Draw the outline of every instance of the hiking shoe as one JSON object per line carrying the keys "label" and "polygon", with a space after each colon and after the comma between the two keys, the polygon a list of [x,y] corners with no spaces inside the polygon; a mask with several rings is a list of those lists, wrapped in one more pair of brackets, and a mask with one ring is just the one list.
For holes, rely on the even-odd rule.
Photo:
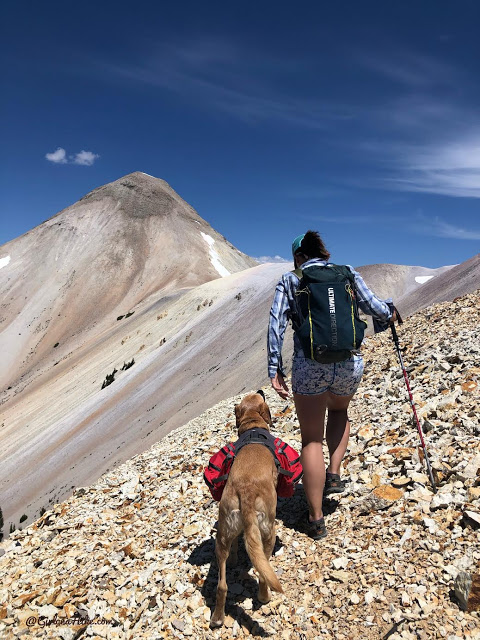
{"label": "hiking shoe", "polygon": [[324,517],[312,522],[309,518],[309,514],[307,511],[306,524],[306,532],[312,539],[317,540],[324,538],[327,534]]}
{"label": "hiking shoe", "polygon": [[342,493],[345,489],[345,481],[341,479],[338,474],[334,474],[327,472],[325,486],[324,491],[324,495],[327,496],[333,494]]}

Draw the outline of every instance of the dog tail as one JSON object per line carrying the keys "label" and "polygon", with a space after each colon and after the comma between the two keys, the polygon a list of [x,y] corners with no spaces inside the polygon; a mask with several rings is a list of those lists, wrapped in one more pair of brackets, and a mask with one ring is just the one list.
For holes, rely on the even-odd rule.
{"label": "dog tail", "polygon": [[247,552],[254,567],[266,583],[268,587],[277,592],[283,593],[283,589],[266,556],[264,551],[255,504],[255,498],[252,501],[248,500],[241,505],[241,516],[244,528],[244,539]]}

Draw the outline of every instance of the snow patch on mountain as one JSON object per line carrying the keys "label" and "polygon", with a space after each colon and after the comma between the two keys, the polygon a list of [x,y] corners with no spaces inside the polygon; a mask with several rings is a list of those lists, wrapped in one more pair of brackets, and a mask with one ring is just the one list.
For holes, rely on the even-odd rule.
{"label": "snow patch on mountain", "polygon": [[415,281],[420,284],[423,284],[433,278],[435,276],[417,276],[416,278],[415,276]]}
{"label": "snow patch on mountain", "polygon": [[210,235],[201,232],[202,237],[206,241],[209,246],[210,260],[212,264],[220,275],[223,277],[231,275],[229,271],[221,264],[220,259],[217,252],[213,248],[215,241]]}
{"label": "snow patch on mountain", "polygon": [[0,269],[8,265],[11,259],[11,257],[9,256],[7,256],[3,258],[0,258]]}

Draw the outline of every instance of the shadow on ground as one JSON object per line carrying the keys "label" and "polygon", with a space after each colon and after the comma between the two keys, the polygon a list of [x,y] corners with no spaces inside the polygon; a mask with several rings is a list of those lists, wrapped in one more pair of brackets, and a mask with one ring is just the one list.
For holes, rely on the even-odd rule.
{"label": "shadow on ground", "polygon": [[[279,498],[277,504],[277,509],[276,518],[282,522],[284,526],[304,534],[308,510],[308,504],[303,485],[300,481],[295,487],[295,492],[293,497],[289,498]],[[325,516],[333,514],[339,506],[339,502],[332,498],[324,498],[323,503],[323,511]]]}
{"label": "shadow on ground", "polygon": [[[257,599],[258,581],[248,573],[252,566],[250,559],[246,551],[242,534],[239,539],[238,550],[238,564],[234,567],[227,565],[227,581],[228,591],[225,609],[226,616],[230,616],[240,624],[247,628],[250,633],[262,637],[267,637],[271,636],[258,622],[252,619],[248,612],[250,610],[256,611],[264,605]],[[198,566],[209,565],[208,575],[204,578],[198,574],[197,584],[206,604],[211,609],[212,615],[215,605],[217,584],[218,580],[218,567],[215,555],[215,537],[212,536],[193,549],[187,560],[191,565]],[[308,505],[302,483],[298,483],[295,488],[295,495],[290,498],[278,498],[276,518],[282,522],[284,526],[300,533],[304,533],[306,516]],[[340,503],[332,498],[324,500],[323,507],[326,516],[334,513]],[[284,545],[277,535],[274,548],[273,554],[277,553]],[[251,600],[248,611],[243,604],[246,600]],[[218,528],[216,522],[212,529]]]}
{"label": "shadow on ground", "polygon": [[[240,536],[238,547],[238,562],[235,567],[227,566],[227,581],[228,591],[225,609],[226,616],[230,616],[240,624],[247,628],[250,633],[262,637],[269,637],[272,635],[260,626],[258,622],[252,619],[248,612],[250,610],[256,611],[264,605],[257,599],[258,581],[248,573],[252,566],[244,545],[243,536]],[[211,609],[212,615],[215,605],[218,576],[218,567],[215,555],[215,538],[204,541],[193,550],[187,561],[191,564],[197,566],[209,565],[209,572],[201,585],[199,581],[200,590],[206,605]],[[283,545],[277,535],[273,553],[275,554]],[[246,605],[252,608],[247,610],[241,605],[247,600],[252,600]]]}

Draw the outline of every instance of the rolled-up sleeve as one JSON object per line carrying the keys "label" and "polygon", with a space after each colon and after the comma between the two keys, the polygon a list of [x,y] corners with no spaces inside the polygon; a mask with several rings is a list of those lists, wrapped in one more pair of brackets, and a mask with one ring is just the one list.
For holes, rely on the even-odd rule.
{"label": "rolled-up sleeve", "polygon": [[379,299],[368,287],[359,273],[355,271],[349,264],[349,268],[352,272],[355,278],[355,284],[357,292],[357,299],[359,308],[365,313],[372,316],[377,320],[383,323],[387,323],[392,318],[392,313],[386,301]]}
{"label": "rolled-up sleeve", "polygon": [[268,355],[268,372],[269,378],[274,378],[278,370],[284,376],[281,354],[285,331],[289,320],[289,305],[286,284],[283,276],[276,287],[273,302],[270,311],[267,345]]}

